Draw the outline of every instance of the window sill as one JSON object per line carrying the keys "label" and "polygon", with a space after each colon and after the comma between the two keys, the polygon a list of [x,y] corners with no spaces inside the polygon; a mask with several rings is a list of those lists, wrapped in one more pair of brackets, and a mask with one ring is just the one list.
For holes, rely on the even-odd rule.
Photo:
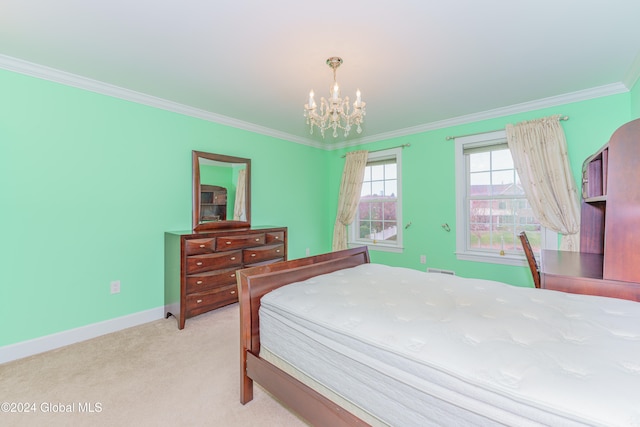
{"label": "window sill", "polygon": [[527,260],[523,256],[513,255],[506,255],[490,254],[478,252],[456,252],[456,256],[458,260],[487,263],[517,266],[528,266]]}
{"label": "window sill", "polygon": [[369,250],[388,252],[399,253],[403,253],[404,248],[395,246],[384,245],[378,244],[374,244],[362,242],[349,242],[348,245],[349,248],[361,247],[362,246],[367,246]]}

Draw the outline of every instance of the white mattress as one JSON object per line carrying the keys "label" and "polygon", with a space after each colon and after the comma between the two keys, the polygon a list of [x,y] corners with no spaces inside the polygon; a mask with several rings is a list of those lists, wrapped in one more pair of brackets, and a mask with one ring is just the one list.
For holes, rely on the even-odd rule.
{"label": "white mattress", "polygon": [[467,425],[640,426],[640,304],[625,300],[568,294],[546,290],[516,287],[496,282],[445,275],[374,264],[367,264],[282,287],[262,297],[260,313],[261,346],[315,380],[392,426]]}

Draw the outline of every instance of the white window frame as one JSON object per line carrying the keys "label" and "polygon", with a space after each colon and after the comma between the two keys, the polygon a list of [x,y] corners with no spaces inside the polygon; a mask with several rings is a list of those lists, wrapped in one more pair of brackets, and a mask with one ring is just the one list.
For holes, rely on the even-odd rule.
{"label": "white window frame", "polygon": [[404,229],[402,219],[402,147],[389,149],[376,151],[368,153],[367,163],[386,159],[395,158],[397,167],[397,203],[396,207],[397,235],[395,242],[391,243],[387,241],[378,241],[374,243],[370,240],[364,240],[359,238],[358,228],[354,225],[358,223],[358,212],[353,223],[349,225],[348,230],[349,241],[347,246],[352,247],[366,246],[372,250],[401,253],[403,252],[403,231]]}
{"label": "white window frame", "polygon": [[[465,148],[488,146],[507,143],[506,130],[495,131],[455,138],[456,197],[456,220],[458,225],[456,229],[456,255],[458,260],[482,262],[518,266],[527,266],[526,255],[509,254],[503,255],[472,250],[467,247],[468,235],[469,212],[466,190],[467,173],[464,152]],[[558,234],[541,226],[541,249],[557,249]],[[539,252],[535,255],[539,259]]]}

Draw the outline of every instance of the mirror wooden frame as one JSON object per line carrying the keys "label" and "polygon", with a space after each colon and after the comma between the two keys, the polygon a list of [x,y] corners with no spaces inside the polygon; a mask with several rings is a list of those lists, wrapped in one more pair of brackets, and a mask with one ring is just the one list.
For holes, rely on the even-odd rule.
{"label": "mirror wooden frame", "polygon": [[[251,161],[250,159],[197,151],[192,151],[192,164],[193,196],[192,220],[193,230],[197,232],[209,230],[222,229],[247,228],[251,227]],[[245,200],[246,221],[231,220],[200,222],[201,196],[200,167],[199,161],[201,158],[223,163],[238,164],[242,163],[246,165]]]}

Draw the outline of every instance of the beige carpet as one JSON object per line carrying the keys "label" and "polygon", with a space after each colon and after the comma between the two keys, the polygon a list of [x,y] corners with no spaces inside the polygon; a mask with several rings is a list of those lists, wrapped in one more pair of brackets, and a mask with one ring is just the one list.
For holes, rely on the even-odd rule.
{"label": "beige carpet", "polygon": [[[31,357],[0,365],[0,402],[3,406],[0,416],[0,426],[215,426],[307,426],[303,422],[259,388],[255,386],[254,400],[243,407],[239,402],[239,320],[238,305],[234,304],[188,320],[185,329],[180,331],[174,318],[159,320]],[[16,410],[25,405],[36,412],[18,414],[5,412],[4,402],[16,402]]]}

